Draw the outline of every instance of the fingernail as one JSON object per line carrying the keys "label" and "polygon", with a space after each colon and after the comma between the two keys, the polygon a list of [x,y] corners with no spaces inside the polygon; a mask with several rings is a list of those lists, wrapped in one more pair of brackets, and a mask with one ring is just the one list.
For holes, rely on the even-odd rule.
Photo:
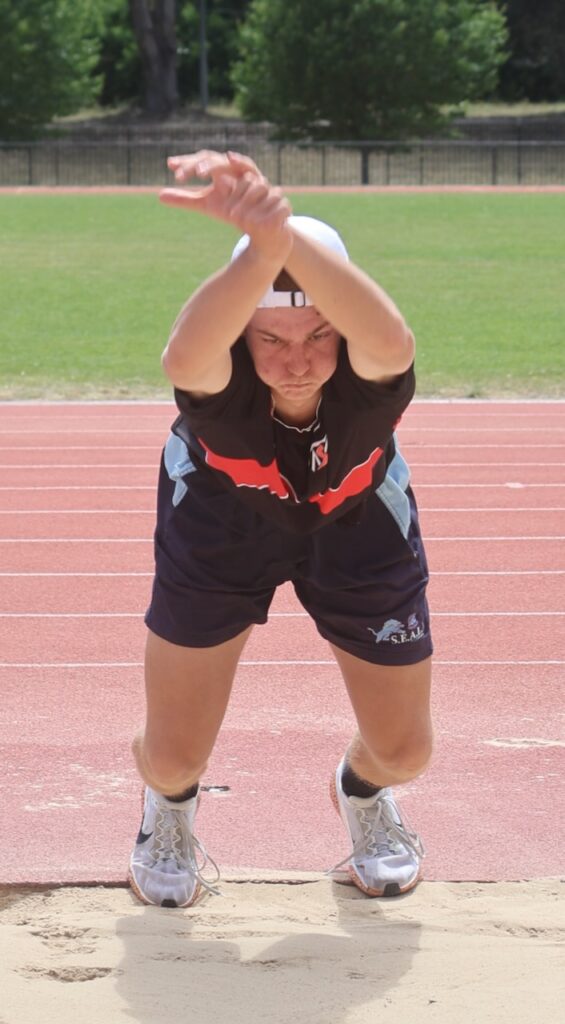
{"label": "fingernail", "polygon": [[200,162],[196,167],[196,172],[200,175],[206,174],[209,170],[209,164],[206,162]]}

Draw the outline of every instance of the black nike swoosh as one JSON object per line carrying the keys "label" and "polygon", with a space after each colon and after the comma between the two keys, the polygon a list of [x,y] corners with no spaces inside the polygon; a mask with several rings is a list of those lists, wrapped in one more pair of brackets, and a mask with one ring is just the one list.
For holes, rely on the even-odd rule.
{"label": "black nike swoosh", "polygon": [[145,843],[149,839],[150,839],[153,834],[153,832],[147,834],[142,831],[142,828],[140,828],[135,845],[139,845]]}

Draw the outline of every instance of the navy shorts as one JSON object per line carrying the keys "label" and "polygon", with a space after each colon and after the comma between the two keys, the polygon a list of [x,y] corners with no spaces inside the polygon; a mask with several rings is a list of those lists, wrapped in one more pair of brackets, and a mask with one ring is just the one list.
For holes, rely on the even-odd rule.
{"label": "navy shorts", "polygon": [[205,471],[196,470],[189,460],[172,474],[166,448],[160,469],[155,547],[156,570],[151,602],[144,621],[155,634],[177,645],[193,647],[213,646],[233,638],[253,624],[265,624],[276,587],[291,580],[299,600],[314,621],[322,638],[367,662],[386,665],[410,665],[429,657],[432,647],[426,591],[428,570],[406,464],[398,454],[392,462],[385,483],[368,496],[358,524],[332,522],[309,534],[296,536],[256,513]]}

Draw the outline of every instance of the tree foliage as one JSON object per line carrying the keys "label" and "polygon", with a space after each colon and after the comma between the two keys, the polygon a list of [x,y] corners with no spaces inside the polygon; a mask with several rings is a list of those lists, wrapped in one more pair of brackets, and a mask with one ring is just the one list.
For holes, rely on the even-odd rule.
{"label": "tree foliage", "polygon": [[55,116],[70,113],[95,99],[100,87],[100,80],[93,75],[97,59],[101,26],[99,0],[83,0],[79,5],[69,0],[0,0],[0,138],[7,140],[33,138],[44,124]]}
{"label": "tree foliage", "polygon": [[267,120],[276,123],[279,137],[322,137],[340,139],[390,139],[431,134],[446,126],[448,110],[467,100],[483,97],[494,91],[506,37],[504,17],[495,4],[481,0],[315,0],[252,0],[241,34],[241,58],[235,68],[233,78],[242,112],[250,120]]}
{"label": "tree foliage", "polygon": [[[206,33],[209,94],[214,99],[232,100],[233,88],[231,81],[231,68],[238,55],[238,28],[250,0],[206,0]],[[179,3],[177,31],[179,43],[178,51],[179,91],[184,102],[194,100],[199,94],[200,39],[199,0],[185,0]]]}
{"label": "tree foliage", "polygon": [[[101,49],[98,70],[103,79],[101,104],[112,106],[128,101],[143,105],[143,72],[140,51],[134,34],[128,0],[105,0],[107,8],[101,40]],[[238,29],[250,0],[207,0],[207,46],[210,95],[215,99],[232,100],[233,90],[230,73],[238,54]],[[176,36],[177,40],[177,82],[180,102],[195,100],[199,93],[199,67],[200,53],[199,30],[199,0],[177,0]]]}
{"label": "tree foliage", "polygon": [[99,58],[96,69],[102,80],[100,99],[101,106],[114,106],[132,101],[142,102],[143,88],[143,76],[141,56],[134,33],[129,8],[128,0],[105,0],[106,9],[101,30]]}
{"label": "tree foliage", "polygon": [[509,57],[501,70],[499,94],[503,99],[514,101],[526,99],[533,101],[552,101],[565,99],[565,0],[506,0],[504,7],[507,18],[509,33]]}

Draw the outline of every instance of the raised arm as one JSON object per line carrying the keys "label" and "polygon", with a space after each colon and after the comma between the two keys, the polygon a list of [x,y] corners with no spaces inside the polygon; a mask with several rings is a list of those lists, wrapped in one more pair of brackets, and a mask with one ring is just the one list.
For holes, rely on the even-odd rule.
{"label": "raised arm", "polygon": [[195,176],[212,178],[211,184],[202,188],[185,190],[165,189],[160,196],[162,202],[188,210],[196,211],[231,224],[251,237],[250,245],[238,259],[222,268],[205,281],[189,299],[174,323],[162,360],[165,373],[176,387],[194,392],[215,393],[227,386],[231,373],[231,347],[244,330],[262,296],[284,265],[294,241],[287,223],[290,207],[280,190],[271,186],[251,164],[231,168],[228,159],[219,154],[201,154],[171,159],[170,164],[176,173],[177,180],[183,181]]}
{"label": "raised arm", "polygon": [[286,269],[313,301],[317,308],[346,340],[350,362],[355,373],[364,379],[379,380],[395,376],[409,368],[414,358],[414,337],[394,302],[378,284],[352,262],[347,262],[327,248],[304,236],[293,227],[294,243],[286,261]]}
{"label": "raised arm", "polygon": [[[349,358],[354,371],[360,376],[369,380],[387,379],[408,369],[414,358],[414,337],[395,304],[382,288],[356,265],[341,259],[329,249],[300,234],[298,229],[292,228],[294,243],[285,264],[285,268],[320,311],[347,341]],[[248,157],[230,154],[230,162],[233,169],[242,172],[246,169],[261,174]]]}

